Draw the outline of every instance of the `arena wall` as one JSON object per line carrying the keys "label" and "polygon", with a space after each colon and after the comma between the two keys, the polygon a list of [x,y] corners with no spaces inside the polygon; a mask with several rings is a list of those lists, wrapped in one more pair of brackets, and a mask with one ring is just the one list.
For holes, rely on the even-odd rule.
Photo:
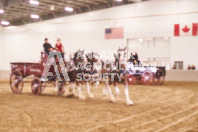
{"label": "arena wall", "polygon": [[167,73],[167,77],[166,75],[165,81],[193,81],[197,82],[198,80],[198,71],[186,70],[168,70]]}
{"label": "arena wall", "polygon": [[[3,28],[1,35],[0,48],[1,49],[0,58],[2,58],[0,65],[1,70],[8,71],[10,67],[9,63],[15,61],[39,61],[40,57],[40,53],[43,49],[42,45],[45,37],[48,37],[51,44],[54,45],[57,37],[61,38],[68,54],[78,49],[106,51],[117,50],[117,48],[126,46],[126,42],[127,38],[157,37],[163,37],[167,36],[170,37],[171,49],[170,47],[171,57],[171,64],[175,61],[184,61],[185,70],[188,64],[195,64],[198,68],[198,62],[196,58],[198,55],[197,48],[198,50],[198,36],[195,37],[189,36],[174,37],[174,24],[180,23],[180,24],[184,23],[191,24],[198,21],[198,0],[174,0],[172,1],[156,0],[112,8],[76,15],[54,19],[52,20],[29,24],[17,27],[11,27]],[[104,40],[105,33],[105,29],[111,27],[124,27],[124,40]]]}

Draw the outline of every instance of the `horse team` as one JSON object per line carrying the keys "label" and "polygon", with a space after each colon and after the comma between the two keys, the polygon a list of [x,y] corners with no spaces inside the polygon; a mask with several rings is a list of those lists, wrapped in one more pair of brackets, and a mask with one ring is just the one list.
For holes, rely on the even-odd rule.
{"label": "horse team", "polygon": [[[78,96],[80,100],[81,99],[84,101],[85,97],[82,93],[82,91],[80,86],[81,82],[83,85],[86,84],[87,92],[89,98],[94,98],[94,96],[91,92],[90,85],[94,83],[99,84],[99,82],[103,82],[105,84],[106,88],[103,89],[103,94],[108,95],[109,95],[111,103],[112,102],[116,102],[115,98],[119,95],[120,91],[117,84],[121,82],[124,86],[124,92],[126,99],[126,104],[129,105],[133,105],[133,101],[130,99],[128,87],[128,73],[126,69],[126,62],[124,61],[126,56],[126,48],[121,49],[120,47],[117,51],[117,54],[114,54],[115,60],[114,62],[104,61],[101,60],[99,55],[98,54],[93,52],[91,53],[85,54],[84,49],[83,51],[79,50],[78,51],[74,53],[74,58],[70,57],[70,61],[64,63],[65,65],[64,71],[66,71],[69,82],[71,85],[70,90],[73,94]],[[112,91],[110,87],[111,84],[113,84],[115,88],[115,92],[112,92]],[[61,73],[62,70],[59,66],[59,70],[63,79],[65,79],[62,72]],[[58,82],[54,91],[55,92],[59,91],[58,90]],[[98,70],[96,67],[98,66],[102,67]]]}

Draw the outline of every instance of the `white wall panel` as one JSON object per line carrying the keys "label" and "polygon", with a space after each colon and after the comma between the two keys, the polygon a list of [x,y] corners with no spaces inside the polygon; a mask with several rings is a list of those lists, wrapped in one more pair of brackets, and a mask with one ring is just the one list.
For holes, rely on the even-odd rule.
{"label": "white wall panel", "polygon": [[132,53],[137,52],[141,58],[141,59],[146,60],[153,60],[154,58],[157,59],[162,59],[162,60],[166,59],[170,59],[170,41],[169,39],[165,39],[165,37],[161,38],[147,38],[149,39],[142,41],[144,42],[140,42],[139,39],[135,39],[131,40],[128,41],[128,48],[129,56],[127,57],[131,57],[130,56],[131,51]]}
{"label": "white wall panel", "polygon": [[[189,23],[198,22],[198,0],[154,0],[140,3],[123,6],[96,11],[72,16],[59,18],[47,21],[17,27],[13,27],[4,28],[2,32],[2,38],[1,43],[4,44],[0,48],[3,49],[2,54],[3,59],[1,64],[3,64],[2,69],[8,70],[10,61],[26,61],[39,60],[40,56],[40,51],[42,51],[43,38],[48,37],[51,44],[54,45],[57,37],[61,38],[66,49],[66,52],[72,52],[78,49],[95,50],[105,51],[116,50],[119,46],[123,47],[126,46],[126,38],[157,37],[170,36],[171,54],[171,61],[179,60],[183,60],[185,65],[194,63],[198,66],[198,61],[191,57],[198,56],[198,52],[194,51],[198,48],[198,37],[173,37],[173,25],[177,23]],[[125,39],[121,40],[104,40],[104,29],[108,27],[114,27],[117,26],[124,26]],[[190,59],[183,55],[183,50],[190,54]],[[186,48],[190,48],[187,51]]]}

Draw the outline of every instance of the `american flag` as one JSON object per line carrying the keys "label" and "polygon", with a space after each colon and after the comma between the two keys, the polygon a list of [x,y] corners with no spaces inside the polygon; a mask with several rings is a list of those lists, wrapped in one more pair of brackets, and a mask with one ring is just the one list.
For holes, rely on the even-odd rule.
{"label": "american flag", "polygon": [[124,37],[124,28],[122,27],[116,27],[112,28],[106,28],[105,31],[105,39],[123,39]]}

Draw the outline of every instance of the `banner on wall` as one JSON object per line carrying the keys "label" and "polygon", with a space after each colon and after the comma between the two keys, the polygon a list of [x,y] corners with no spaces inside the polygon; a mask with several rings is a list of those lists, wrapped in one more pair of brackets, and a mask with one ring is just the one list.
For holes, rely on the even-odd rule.
{"label": "banner on wall", "polygon": [[198,34],[198,23],[193,23],[191,24],[175,24],[174,27],[174,36],[197,36]]}
{"label": "banner on wall", "polygon": [[106,28],[105,31],[105,39],[123,39],[124,37],[124,28],[122,27],[116,27],[112,28]]}

